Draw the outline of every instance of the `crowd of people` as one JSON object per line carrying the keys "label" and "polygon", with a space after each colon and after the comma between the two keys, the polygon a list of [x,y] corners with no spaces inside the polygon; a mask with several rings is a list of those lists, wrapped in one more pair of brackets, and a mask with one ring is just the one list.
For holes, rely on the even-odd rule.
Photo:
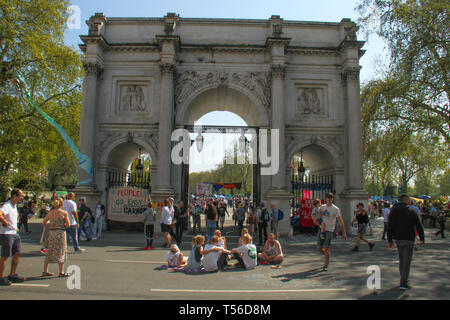
{"label": "crowd of people", "polygon": [[[174,198],[168,198],[165,202],[159,223],[164,237],[164,247],[169,249],[166,255],[167,268],[180,268],[189,272],[214,272],[228,268],[230,259],[238,260],[233,266],[249,270],[254,268],[259,264],[270,264],[278,268],[284,258],[280,242],[278,240],[278,222],[281,211],[272,204],[267,208],[264,203],[256,207],[247,199],[238,197],[228,200],[198,197],[186,205],[181,201],[174,205]],[[382,236],[383,241],[387,237],[389,248],[396,247],[399,255],[400,289],[404,290],[409,289],[409,275],[414,247],[417,251],[417,242],[423,244],[425,240],[423,224],[427,219],[431,228],[438,222],[440,229],[434,235],[444,237],[446,216],[444,211],[430,203],[424,206],[419,206],[407,195],[401,195],[393,206],[388,202],[373,204],[366,210],[363,203],[359,203],[352,223],[358,223],[356,242],[353,252],[359,251],[360,240],[366,242],[372,251],[374,243],[365,238],[371,215],[382,215],[385,227]],[[79,245],[80,238],[88,241],[100,238],[105,211],[105,207],[99,199],[93,214],[83,197],[76,204],[74,193],[68,193],[65,199],[55,197],[42,222],[43,228],[41,239],[45,256],[42,277],[55,275],[49,271],[49,264],[59,264],[59,277],[70,276],[63,271],[67,256],[67,237],[71,239],[75,253],[86,252]],[[28,235],[27,220],[35,214],[34,204],[26,201],[19,214],[17,205],[23,201],[23,192],[19,189],[13,189],[10,198],[0,209],[0,244],[1,248],[0,269],[0,285],[9,285],[13,282],[23,282],[24,278],[16,273],[22,249],[19,230],[23,225]],[[326,194],[326,201],[323,205],[319,199],[315,200],[312,219],[319,230],[317,238],[317,249],[324,257],[323,272],[328,270],[331,244],[338,222],[343,240],[347,239],[346,229],[339,209],[334,203],[334,194]],[[150,201],[143,215],[147,250],[151,250],[157,221],[156,212]],[[238,245],[230,250],[223,234],[225,217],[231,214],[235,222],[235,227],[240,236]],[[191,216],[193,228],[192,248],[188,256],[183,255],[179,247]],[[11,270],[8,277],[4,277],[7,259],[12,257]],[[259,234],[259,253],[253,241],[256,234]],[[206,237],[201,234],[203,214]],[[172,239],[178,243],[172,245]],[[269,224],[272,232],[268,233]]]}

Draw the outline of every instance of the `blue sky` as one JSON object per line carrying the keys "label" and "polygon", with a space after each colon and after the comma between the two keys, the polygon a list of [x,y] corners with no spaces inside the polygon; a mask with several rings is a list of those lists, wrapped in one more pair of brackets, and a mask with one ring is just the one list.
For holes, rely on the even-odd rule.
{"label": "blue sky", "polygon": [[[163,17],[169,12],[174,12],[185,18],[222,18],[267,19],[274,15],[279,15],[286,20],[339,22],[343,18],[350,18],[356,22],[358,15],[354,9],[358,0],[276,0],[151,0],[72,0],[71,4],[79,7],[81,11],[81,29],[68,29],[65,34],[65,43],[78,49],[78,44],[82,43],[79,36],[88,34],[88,30],[85,21],[96,12],[102,12],[108,17]],[[367,81],[375,77],[377,68],[379,68],[380,61],[386,61],[387,57],[383,42],[373,35],[362,49],[368,50],[360,61],[362,68],[360,76],[362,82]],[[236,115],[229,112],[213,112],[201,117],[202,124],[233,125],[246,125],[244,121]],[[215,148],[216,143],[207,143],[203,152],[210,155],[208,164],[198,165],[191,165],[191,171],[198,171],[212,168],[223,159],[223,154]],[[358,35],[360,39],[365,40],[362,35]],[[190,157],[197,157],[192,153]]]}

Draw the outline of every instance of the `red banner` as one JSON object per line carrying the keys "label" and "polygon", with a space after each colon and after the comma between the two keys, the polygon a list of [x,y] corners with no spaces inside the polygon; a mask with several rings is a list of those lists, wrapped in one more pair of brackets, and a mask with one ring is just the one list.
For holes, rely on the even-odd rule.
{"label": "red banner", "polygon": [[312,210],[314,206],[313,205],[313,200],[309,199],[303,199],[301,202],[301,226],[304,227],[314,227],[315,225],[312,219]]}

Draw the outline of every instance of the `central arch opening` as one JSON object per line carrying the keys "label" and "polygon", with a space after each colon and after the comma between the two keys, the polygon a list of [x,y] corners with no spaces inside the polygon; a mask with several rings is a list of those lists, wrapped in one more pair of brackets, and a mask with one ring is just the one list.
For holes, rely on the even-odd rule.
{"label": "central arch opening", "polygon": [[[190,200],[194,197],[203,196],[220,196],[229,197],[235,195],[239,195],[247,198],[249,202],[258,202],[260,198],[260,179],[257,174],[258,163],[256,158],[257,152],[252,152],[257,144],[257,134],[259,126],[267,125],[267,112],[250,97],[237,89],[221,86],[216,88],[211,88],[199,93],[191,100],[184,105],[179,106],[177,113],[177,123],[189,129],[192,146],[191,145],[189,165],[182,166],[181,178],[182,176],[181,197],[186,200]],[[204,129],[201,133],[197,130],[200,126]],[[198,142],[199,138],[202,142],[200,149]],[[217,133],[208,133],[213,129]]]}

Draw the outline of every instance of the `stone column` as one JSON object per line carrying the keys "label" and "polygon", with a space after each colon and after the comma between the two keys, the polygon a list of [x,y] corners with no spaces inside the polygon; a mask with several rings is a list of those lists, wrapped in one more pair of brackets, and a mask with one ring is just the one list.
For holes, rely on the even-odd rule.
{"label": "stone column", "polygon": [[344,85],[346,93],[347,102],[346,119],[346,128],[347,132],[346,137],[347,150],[348,150],[346,157],[348,170],[346,180],[346,189],[351,190],[363,190],[363,155],[362,134],[361,113],[360,96],[359,73],[360,67],[354,67],[345,69],[342,75]]}
{"label": "stone column", "polygon": [[[285,109],[284,100],[285,90],[286,48],[291,39],[282,37],[282,20],[277,16],[272,18],[268,21],[272,28],[273,35],[266,40],[266,47],[270,50],[271,58],[272,90],[271,91],[271,129],[279,130],[279,140],[278,145],[273,147],[278,148],[279,164],[278,172],[271,177],[271,188],[265,196],[268,208],[272,204],[284,212],[284,219],[279,222],[278,230],[281,236],[285,237],[289,234],[291,229],[289,215],[290,217],[290,202],[291,194],[287,188],[286,163],[285,132]],[[274,157],[274,150],[270,148],[271,157]]]}
{"label": "stone column", "polygon": [[[88,156],[92,161],[94,167],[95,159],[95,141],[97,110],[97,95],[98,77],[102,70],[100,64],[90,62],[84,64],[85,71],[85,75],[83,83],[83,88],[82,109],[80,123],[80,152]],[[80,169],[78,175],[78,181],[85,181],[90,176],[85,171]],[[91,186],[95,184],[95,178],[87,185]]]}
{"label": "stone column", "polygon": [[158,138],[158,169],[155,175],[154,186],[152,189],[152,198],[156,201],[161,201],[165,198],[174,194],[174,189],[171,183],[171,172],[172,168],[171,153],[171,135],[173,130],[174,120],[174,77],[176,58],[176,51],[179,41],[179,37],[172,35],[166,35],[164,36],[157,36],[161,52],[161,60],[159,65],[161,74],[160,108]]}
{"label": "stone column", "polygon": [[[272,116],[271,120],[272,124],[272,129],[276,129],[279,130],[279,170],[272,178],[272,189],[283,190],[287,187],[284,170],[285,164],[285,121],[284,114],[285,116],[284,107],[284,79],[285,65],[275,64],[272,67]],[[272,157],[273,156],[274,150],[271,150]]]}

